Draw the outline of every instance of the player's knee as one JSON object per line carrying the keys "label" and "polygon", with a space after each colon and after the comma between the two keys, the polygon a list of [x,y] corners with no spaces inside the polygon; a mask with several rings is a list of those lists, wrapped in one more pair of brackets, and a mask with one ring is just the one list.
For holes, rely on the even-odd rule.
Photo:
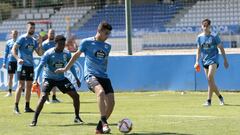
{"label": "player's knee", "polygon": [[98,97],[104,97],[105,93],[103,90],[99,90],[97,94]]}

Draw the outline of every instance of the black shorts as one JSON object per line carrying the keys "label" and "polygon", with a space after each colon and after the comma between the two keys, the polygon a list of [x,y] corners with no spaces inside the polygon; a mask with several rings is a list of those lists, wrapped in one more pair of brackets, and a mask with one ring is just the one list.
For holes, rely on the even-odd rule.
{"label": "black shorts", "polygon": [[[209,69],[209,65],[203,65],[203,66],[205,69]],[[217,64],[217,69],[219,66],[219,64]],[[215,64],[215,63],[214,62],[214,64]]]}
{"label": "black shorts", "polygon": [[93,88],[98,85],[100,84],[103,88],[105,92],[105,94],[112,93],[114,93],[114,91],[112,87],[110,79],[106,78],[103,78],[92,76],[93,75],[86,77],[86,82],[88,86],[89,89],[94,92]]}
{"label": "black shorts", "polygon": [[66,93],[70,91],[76,91],[74,85],[66,78],[63,80],[58,81],[51,79],[45,78],[43,82],[42,88],[42,92],[49,93],[52,89],[52,88],[56,86],[62,93]]}
{"label": "black shorts", "polygon": [[18,80],[33,81],[34,73],[34,68],[32,67],[26,66],[22,66],[22,67],[21,71],[17,71],[18,79]]}
{"label": "black shorts", "polygon": [[15,73],[17,69],[17,62],[16,61],[12,61],[8,63],[8,73],[11,74],[15,74]]}

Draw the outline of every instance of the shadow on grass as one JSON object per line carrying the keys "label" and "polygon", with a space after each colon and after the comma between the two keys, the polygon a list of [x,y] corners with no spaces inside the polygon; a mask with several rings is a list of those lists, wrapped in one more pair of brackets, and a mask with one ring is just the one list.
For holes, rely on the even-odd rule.
{"label": "shadow on grass", "polygon": [[[74,112],[41,112],[44,114],[74,114]],[[99,112],[80,112],[80,114],[99,114]]]}
{"label": "shadow on grass", "polygon": [[[98,103],[95,101],[83,102],[80,101],[80,104],[89,104]],[[73,104],[73,102],[69,102],[71,101],[67,102],[61,102],[61,104]]]}
{"label": "shadow on grass", "polygon": [[192,134],[178,133],[168,132],[158,132],[160,133],[156,132],[150,132],[146,133],[131,133],[128,135],[194,135]]}
{"label": "shadow on grass", "polygon": [[224,104],[224,106],[239,106],[240,108],[240,104]]}
{"label": "shadow on grass", "polygon": [[[87,122],[83,124],[69,124],[55,125],[49,125],[51,126],[64,127],[78,126],[95,126],[93,127],[97,126],[98,123],[87,123]],[[108,124],[111,126],[117,126],[117,124]]]}

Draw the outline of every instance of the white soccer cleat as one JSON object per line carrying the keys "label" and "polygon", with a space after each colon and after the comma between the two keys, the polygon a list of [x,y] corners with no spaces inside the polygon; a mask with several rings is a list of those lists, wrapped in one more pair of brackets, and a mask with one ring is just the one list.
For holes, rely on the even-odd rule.
{"label": "white soccer cleat", "polygon": [[7,97],[11,97],[12,95],[12,93],[8,93],[4,96]]}
{"label": "white soccer cleat", "polygon": [[104,134],[106,134],[110,133],[111,129],[109,128],[108,124],[103,124],[103,125],[102,129]]}
{"label": "white soccer cleat", "polygon": [[208,107],[206,106],[211,106],[211,103],[207,101],[202,105],[204,106]]}
{"label": "white soccer cleat", "polygon": [[220,103],[218,103],[222,106],[225,105],[224,100],[222,97],[220,100]]}

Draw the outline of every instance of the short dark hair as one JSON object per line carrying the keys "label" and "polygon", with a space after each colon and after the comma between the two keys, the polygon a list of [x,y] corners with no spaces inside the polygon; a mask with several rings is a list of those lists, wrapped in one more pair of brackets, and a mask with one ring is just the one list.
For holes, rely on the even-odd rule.
{"label": "short dark hair", "polygon": [[27,22],[27,24],[30,24],[31,26],[35,26],[35,23],[31,21]]}
{"label": "short dark hair", "polygon": [[110,31],[112,30],[112,26],[108,23],[106,21],[102,21],[98,26],[98,31],[105,30],[106,29]]}
{"label": "short dark hair", "polygon": [[205,21],[206,23],[207,21],[208,25],[211,25],[211,21],[210,20],[206,18],[206,20],[205,18],[202,22],[202,25]]}
{"label": "short dark hair", "polygon": [[55,37],[55,41],[56,43],[60,41],[64,41],[65,43],[66,39],[63,35],[58,35]]}

